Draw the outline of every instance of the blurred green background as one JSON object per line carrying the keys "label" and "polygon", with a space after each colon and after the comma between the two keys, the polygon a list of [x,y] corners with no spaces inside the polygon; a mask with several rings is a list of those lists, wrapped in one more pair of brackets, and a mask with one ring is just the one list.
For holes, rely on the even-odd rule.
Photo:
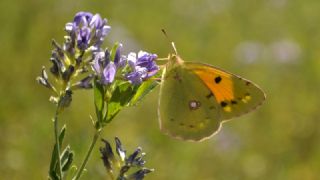
{"label": "blurred green background", "polygon": [[[112,142],[114,136],[119,136],[129,153],[140,145],[147,154],[147,167],[155,168],[155,172],[148,175],[146,179],[209,180],[266,179],[307,180],[320,179],[320,62],[320,0],[314,0],[189,0],[147,0],[125,1],[98,0],[94,1],[48,0],[11,1],[3,0],[0,3],[0,45],[1,59],[0,74],[1,79],[0,98],[0,179],[46,179],[53,140],[53,125],[51,119],[55,110],[53,105],[48,102],[50,92],[36,83],[35,77],[39,75],[42,65],[50,66],[51,39],[55,38],[59,42],[63,41],[65,23],[71,21],[77,11],[91,11],[109,19],[112,30],[107,39],[109,45],[116,41],[122,42],[126,52],[141,49],[156,53],[161,57],[166,57],[171,50],[169,43],[161,32],[162,27],[166,29],[171,39],[175,41],[180,54],[184,59],[210,63],[256,82],[267,93],[267,99],[263,106],[251,113],[224,124],[221,132],[209,140],[199,143],[183,142],[169,138],[159,131],[157,119],[157,100],[159,88],[155,90],[137,106],[123,110],[104,131],[102,136]],[[66,139],[76,151],[76,163],[78,167],[93,135],[89,114],[94,115],[92,93],[87,91],[76,91],[72,106],[61,116],[61,120],[68,121],[68,130]],[[99,142],[87,167],[88,171],[82,179],[108,179],[97,148],[103,144]]]}

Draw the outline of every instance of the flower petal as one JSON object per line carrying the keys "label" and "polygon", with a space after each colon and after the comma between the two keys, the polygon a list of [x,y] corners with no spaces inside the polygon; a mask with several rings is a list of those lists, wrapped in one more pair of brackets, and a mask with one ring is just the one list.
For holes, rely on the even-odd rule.
{"label": "flower petal", "polygon": [[128,64],[132,67],[130,68],[135,69],[136,61],[137,63],[136,53],[132,52],[128,54],[128,59],[127,57]]}
{"label": "flower petal", "polygon": [[105,22],[104,22],[99,14],[95,14],[92,18],[89,24],[90,27],[93,28],[100,29],[102,26],[103,28],[103,26]]}
{"label": "flower petal", "polygon": [[104,68],[102,78],[102,83],[106,85],[107,84],[109,84],[113,82],[115,77],[116,71],[116,67],[113,62],[111,62]]}
{"label": "flower petal", "polygon": [[114,58],[114,63],[117,64],[119,63],[121,54],[121,51],[120,51],[122,47],[122,43],[121,45],[120,43],[116,50],[116,52]]}
{"label": "flower petal", "polygon": [[88,24],[88,22],[90,22],[92,18],[93,14],[92,16],[92,13],[86,12],[79,12],[75,15],[74,20],[74,24],[75,22],[76,26],[79,26],[81,24],[87,26]]}
{"label": "flower petal", "polygon": [[101,69],[103,68],[102,65],[103,64],[102,61],[103,61],[105,57],[105,53],[103,52],[97,52],[95,55],[93,62],[93,66],[92,64],[93,69],[97,74],[101,74]]}
{"label": "flower petal", "polygon": [[140,72],[130,72],[132,73],[128,73],[126,76],[126,79],[132,84],[136,85],[141,83],[142,81],[141,75]]}

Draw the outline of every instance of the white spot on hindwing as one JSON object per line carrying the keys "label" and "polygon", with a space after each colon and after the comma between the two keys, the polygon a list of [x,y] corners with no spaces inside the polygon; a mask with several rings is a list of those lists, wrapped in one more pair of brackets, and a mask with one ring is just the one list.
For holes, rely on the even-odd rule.
{"label": "white spot on hindwing", "polygon": [[196,110],[201,107],[201,102],[199,101],[194,100],[190,100],[189,103],[189,109],[192,110]]}

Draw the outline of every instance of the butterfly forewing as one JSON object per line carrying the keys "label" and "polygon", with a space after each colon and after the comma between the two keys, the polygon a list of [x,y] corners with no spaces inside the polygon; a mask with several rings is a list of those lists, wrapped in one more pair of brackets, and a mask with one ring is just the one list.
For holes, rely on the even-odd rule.
{"label": "butterfly forewing", "polygon": [[219,106],[220,106],[212,95],[210,90],[199,78],[197,74],[187,68],[183,64],[175,63],[174,65],[164,69],[161,86],[159,104],[159,121],[161,130],[166,133],[176,138],[186,140],[199,141],[211,136],[213,134],[219,129],[221,120]]}
{"label": "butterfly forewing", "polygon": [[205,84],[208,89],[210,89],[212,97],[212,102],[216,104],[218,102],[221,115],[221,120],[226,120],[246,113],[254,109],[262,103],[265,99],[265,95],[263,91],[256,85],[250,81],[210,65],[202,64],[203,63],[184,62],[187,69],[193,72],[198,76],[199,80]]}

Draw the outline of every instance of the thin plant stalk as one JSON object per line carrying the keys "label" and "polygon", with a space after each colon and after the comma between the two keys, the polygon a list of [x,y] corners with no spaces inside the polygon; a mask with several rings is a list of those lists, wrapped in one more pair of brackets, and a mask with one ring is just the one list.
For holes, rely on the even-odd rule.
{"label": "thin plant stalk", "polygon": [[85,157],[85,158],[82,163],[78,171],[77,172],[77,173],[73,179],[74,180],[78,180],[80,178],[83,171],[87,163],[89,158],[91,155],[93,149],[96,143],[99,138],[101,133],[101,129],[97,129],[99,130],[96,130],[90,146]]}
{"label": "thin plant stalk", "polygon": [[53,119],[54,125],[54,131],[57,151],[58,156],[57,160],[58,158],[58,176],[59,176],[61,180],[62,178],[62,170],[61,163],[60,154],[61,156],[60,151],[60,146],[59,137],[58,128],[59,130],[58,121],[58,112],[59,106],[56,111],[55,115]]}

